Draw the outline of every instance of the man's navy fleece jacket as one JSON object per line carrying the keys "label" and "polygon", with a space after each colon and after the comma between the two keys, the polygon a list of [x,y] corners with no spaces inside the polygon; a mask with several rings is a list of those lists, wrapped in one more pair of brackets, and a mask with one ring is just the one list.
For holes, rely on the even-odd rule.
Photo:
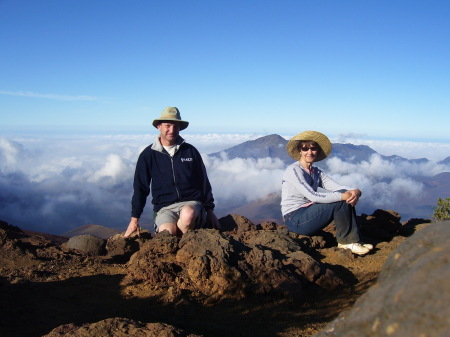
{"label": "man's navy fleece jacket", "polygon": [[215,209],[214,200],[211,187],[203,161],[197,149],[193,146],[183,141],[172,158],[157,140],[153,145],[149,146],[143,150],[138,159],[136,167],[133,188],[134,186],[134,193],[132,199],[132,207],[131,216],[138,218],[141,216],[151,187],[153,210],[155,212],[159,211],[162,207],[168,206],[177,202],[188,201],[198,201],[203,203],[206,209]]}

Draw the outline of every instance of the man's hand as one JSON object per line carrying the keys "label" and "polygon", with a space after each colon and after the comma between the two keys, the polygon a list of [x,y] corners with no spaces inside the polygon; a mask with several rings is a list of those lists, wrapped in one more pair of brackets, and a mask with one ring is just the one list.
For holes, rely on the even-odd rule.
{"label": "man's hand", "polygon": [[138,236],[140,236],[140,232],[139,219],[137,218],[132,217],[126,231],[123,235],[124,239],[128,237],[136,231],[138,232]]}

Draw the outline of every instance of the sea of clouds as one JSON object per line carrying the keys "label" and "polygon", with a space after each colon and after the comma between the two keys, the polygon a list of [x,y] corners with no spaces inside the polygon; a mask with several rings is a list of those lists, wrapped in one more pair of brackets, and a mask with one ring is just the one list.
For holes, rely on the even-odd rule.
{"label": "sea of clouds", "polygon": [[[18,227],[55,234],[61,234],[85,224],[97,224],[124,230],[128,223],[130,215],[130,204],[135,163],[140,152],[151,142],[156,135],[109,135],[0,137],[0,219]],[[352,139],[352,144],[367,144],[382,155],[394,154],[410,159],[427,157],[431,161],[426,164],[406,162],[400,165],[394,165],[375,154],[369,161],[358,164],[347,163],[335,158],[328,159],[326,169],[337,181],[345,185],[360,187],[364,192],[363,207],[395,209],[395,203],[406,194],[412,196],[420,194],[423,187],[413,180],[414,176],[431,176],[446,171],[450,171],[450,167],[436,163],[450,155],[450,143],[427,143],[376,141]],[[202,153],[218,208],[231,204],[238,206],[273,192],[279,192],[285,164],[277,158],[248,159],[228,159],[225,155],[219,158],[208,157],[207,154],[217,152],[261,136],[254,134],[183,134],[184,138]],[[145,224],[151,224],[151,205],[149,200],[141,222]],[[351,142],[340,139],[332,139],[333,142]]]}

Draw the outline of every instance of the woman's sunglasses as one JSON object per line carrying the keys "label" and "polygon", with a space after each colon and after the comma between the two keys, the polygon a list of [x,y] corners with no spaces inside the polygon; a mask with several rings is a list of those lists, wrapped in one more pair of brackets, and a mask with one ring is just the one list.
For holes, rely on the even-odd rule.
{"label": "woman's sunglasses", "polygon": [[317,151],[318,149],[318,147],[316,146],[309,147],[305,146],[300,148],[301,150],[302,151],[307,152],[309,150],[313,151]]}

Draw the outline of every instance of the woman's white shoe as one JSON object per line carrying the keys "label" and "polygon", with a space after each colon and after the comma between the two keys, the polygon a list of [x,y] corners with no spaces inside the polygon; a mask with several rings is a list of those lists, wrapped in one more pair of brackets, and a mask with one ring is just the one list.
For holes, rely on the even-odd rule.
{"label": "woman's white shoe", "polygon": [[367,254],[370,250],[369,248],[359,243],[342,244],[338,243],[338,248],[346,249],[350,249],[354,254],[362,255]]}

